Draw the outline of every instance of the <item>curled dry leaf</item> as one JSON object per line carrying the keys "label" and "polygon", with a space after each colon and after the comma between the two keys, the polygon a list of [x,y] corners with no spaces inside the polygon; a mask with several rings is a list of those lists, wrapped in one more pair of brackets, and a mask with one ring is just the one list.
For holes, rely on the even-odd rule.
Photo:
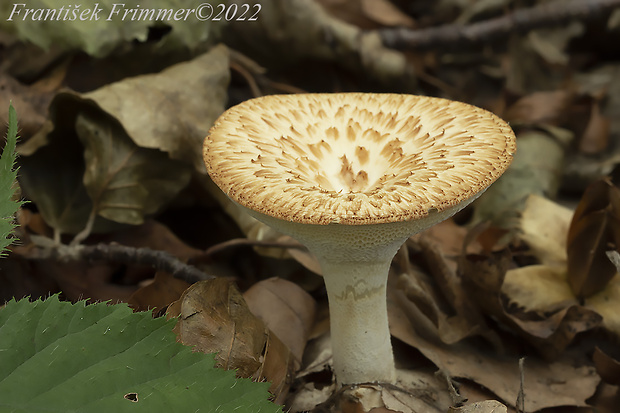
{"label": "curled dry leaf", "polygon": [[620,245],[620,190],[608,179],[604,179],[591,184],[584,194],[575,212],[569,228],[567,242],[568,266],[568,282],[575,295],[580,298],[587,297],[602,290],[614,276],[617,272],[615,267],[607,257],[606,252],[612,250],[617,250]]}
{"label": "curled dry leaf", "polygon": [[593,359],[596,369],[598,373],[605,382],[614,385],[620,385],[620,361],[612,357],[606,353],[597,346],[593,354]]}
{"label": "curled dry leaf", "polygon": [[279,338],[290,350],[295,359],[298,368],[300,366],[307,340],[314,322],[316,307],[314,299],[300,287],[294,283],[280,278],[272,278],[256,283],[244,293],[244,297],[251,312],[263,321],[268,329]]}
{"label": "curled dry leaf", "polygon": [[78,114],[75,121],[75,130],[83,145],[86,168],[84,175],[84,183],[87,192],[93,203],[93,212],[115,222],[130,224],[143,224],[145,215],[156,213],[160,207],[168,202],[184,187],[189,183],[190,171],[184,163],[170,159],[165,153],[158,150],[138,147],[125,133],[118,123],[112,119],[85,111]]}
{"label": "curled dry leaf", "polygon": [[227,100],[227,88],[230,77],[229,70],[229,54],[226,46],[220,45],[190,61],[174,65],[157,74],[149,74],[126,79],[103,87],[83,96],[95,102],[101,110],[118,120],[129,136],[138,147],[157,149],[169,155],[171,159],[178,160],[192,165],[197,172],[206,173],[202,153],[202,142],[212,124],[225,108]]}
{"label": "curled dry leaf", "polygon": [[[534,312],[540,314],[551,314],[579,303],[567,282],[567,268],[566,239],[572,215],[570,210],[551,201],[533,195],[528,199],[526,208],[520,222],[520,236],[528,245],[531,251],[542,264],[510,269],[506,274],[501,289],[509,302],[528,312]],[[585,306],[602,316],[602,326],[617,337],[620,337],[620,315],[617,310],[617,304],[620,300],[620,276],[612,278],[603,290],[585,299]],[[618,256],[618,251],[610,251],[606,256]]]}
{"label": "curled dry leaf", "polygon": [[578,305],[562,308],[551,314],[532,314],[518,310],[509,310],[505,307],[502,289],[507,271],[511,262],[511,256],[506,252],[485,257],[478,255],[468,255],[461,258],[460,267],[463,278],[463,284],[471,299],[478,303],[485,313],[494,317],[512,328],[512,330],[534,345],[543,356],[550,358],[557,358],[572,341],[578,333],[592,329],[601,324],[602,317],[594,311]]}
{"label": "curled dry leaf", "polygon": [[[173,66],[160,73],[129,78],[86,94],[79,94],[68,91],[57,94],[50,105],[50,117],[42,129],[20,148],[20,183],[25,195],[34,201],[47,223],[60,233],[77,233],[83,229],[93,208],[112,219],[121,222],[140,223],[146,214],[155,211],[187,184],[192,169],[206,172],[200,150],[206,131],[225,106],[227,85],[229,77],[227,48],[221,46],[193,60]],[[94,225],[94,233],[118,229],[118,224],[99,216]],[[93,205],[92,195],[98,199],[100,205]],[[160,180],[165,170],[169,175]],[[80,118],[80,129],[75,125]]]}
{"label": "curled dry leaf", "polygon": [[602,316],[595,311],[583,306],[574,305],[565,308],[541,320],[525,320],[513,315],[509,316],[514,324],[527,334],[527,340],[535,346],[542,355],[549,359],[557,359],[573,340],[578,333],[594,329],[602,324]]}
{"label": "curled dry leaf", "polygon": [[[460,279],[440,249],[426,238],[421,238],[415,243],[422,251],[422,255],[431,277],[413,267],[409,259],[407,245],[414,242],[412,241],[402,247],[396,257],[395,262],[399,275],[397,284],[393,284],[407,296],[407,302],[402,302],[403,308],[411,318],[423,317],[427,320],[420,320],[422,324],[429,325],[429,321],[434,327],[432,334],[447,344],[453,344],[466,337],[478,334],[485,335],[493,335],[486,328],[486,323],[478,310],[469,302],[461,285]],[[413,304],[417,309],[410,308]]]}
{"label": "curled dry leaf", "polygon": [[611,122],[609,118],[601,113],[601,105],[598,100],[593,102],[591,109],[590,118],[581,138],[579,142],[579,150],[583,153],[591,155],[600,153],[608,147],[610,135],[610,128]]}
{"label": "curled dry leaf", "polygon": [[620,339],[620,313],[618,310],[618,303],[620,303],[620,277],[616,276],[608,283],[604,290],[585,299],[586,306],[593,309],[603,317],[603,327],[614,335],[616,339]]}
{"label": "curled dry leaf", "polygon": [[234,369],[240,377],[250,377],[257,381],[266,380],[272,383],[270,391],[279,403],[287,394],[289,383],[289,378],[293,368],[293,357],[289,350],[276,336],[268,330],[263,322],[251,313],[242,295],[232,283],[222,277],[196,283],[186,290],[179,300],[170,305],[167,312],[168,317],[180,317],[174,329],[179,341],[187,345],[194,346],[196,350],[206,353],[216,353],[216,362],[219,367],[227,369]]}
{"label": "curled dry leaf", "polygon": [[[393,336],[417,349],[440,369],[446,372],[455,379],[466,378],[488,389],[496,395],[506,404],[512,404],[516,398],[520,388],[520,374],[517,357],[490,351],[485,347],[481,349],[479,344],[469,342],[465,340],[450,346],[439,344],[435,341],[426,339],[417,330],[407,323],[407,316],[398,304],[398,291],[388,289],[388,307]],[[565,406],[586,406],[586,400],[593,395],[600,380],[593,368],[587,367],[575,367],[572,358],[563,358],[551,363],[532,356],[526,366],[525,397],[525,411],[532,412],[548,407]]]}

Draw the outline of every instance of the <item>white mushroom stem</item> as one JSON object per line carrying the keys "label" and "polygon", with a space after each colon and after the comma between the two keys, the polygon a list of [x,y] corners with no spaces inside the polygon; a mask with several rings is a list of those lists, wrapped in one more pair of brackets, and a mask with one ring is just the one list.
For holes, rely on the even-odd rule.
{"label": "white mushroom stem", "polygon": [[386,292],[388,273],[392,256],[377,262],[344,262],[320,260],[329,301],[332,346],[334,371],[339,384],[347,384],[369,382],[393,382],[395,378],[395,370],[389,330],[386,300]]}
{"label": "white mushroom stem", "polygon": [[358,226],[342,225],[310,225],[281,220],[243,207],[252,216],[276,229],[297,239],[315,255],[321,266],[329,301],[331,334],[334,372],[339,385],[373,382],[394,382],[396,377],[388,321],[386,295],[389,268],[392,260],[398,249],[411,234],[419,231],[454,211],[437,214],[434,220],[428,220]]}
{"label": "white mushroom stem", "polygon": [[375,382],[390,383],[395,381],[396,375],[389,331],[386,294],[389,269],[393,258],[400,247],[409,236],[449,217],[473,199],[441,212],[434,212],[424,219],[393,223],[362,225],[321,225],[303,224],[279,219],[241,206],[250,215],[285,234],[292,236],[307,247],[316,257],[320,264],[328,295],[334,372],[339,385]]}

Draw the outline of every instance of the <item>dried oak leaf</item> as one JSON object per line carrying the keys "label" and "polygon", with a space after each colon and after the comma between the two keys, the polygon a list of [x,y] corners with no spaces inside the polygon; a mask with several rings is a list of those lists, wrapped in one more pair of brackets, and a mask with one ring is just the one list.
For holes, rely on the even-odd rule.
{"label": "dried oak leaf", "polygon": [[568,268],[568,282],[574,294],[580,298],[587,297],[604,289],[617,272],[615,267],[606,256],[607,251],[618,250],[620,243],[620,189],[613,184],[609,179],[602,179],[592,184],[588,187],[575,211],[569,228],[567,242]]}

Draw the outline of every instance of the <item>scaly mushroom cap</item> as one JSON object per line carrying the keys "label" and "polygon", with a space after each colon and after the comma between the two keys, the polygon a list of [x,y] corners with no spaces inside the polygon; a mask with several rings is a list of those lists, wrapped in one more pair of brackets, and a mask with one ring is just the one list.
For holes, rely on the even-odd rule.
{"label": "scaly mushroom cap", "polygon": [[490,112],[464,103],[429,97],[393,94],[342,93],[331,94],[272,95],[246,101],[227,110],[216,122],[205,141],[204,154],[207,169],[213,181],[233,200],[250,209],[279,219],[300,223],[327,225],[333,223],[352,225],[387,223],[414,220],[455,207],[484,190],[500,176],[508,166],[516,149],[515,136],[507,123]]}

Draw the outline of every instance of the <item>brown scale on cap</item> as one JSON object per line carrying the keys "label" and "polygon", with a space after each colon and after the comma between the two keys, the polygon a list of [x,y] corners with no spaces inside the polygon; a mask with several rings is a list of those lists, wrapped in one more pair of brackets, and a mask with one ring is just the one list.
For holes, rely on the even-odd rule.
{"label": "brown scale on cap", "polygon": [[331,223],[354,225],[403,221],[425,217],[432,211],[444,211],[484,190],[500,176],[510,163],[516,148],[513,132],[503,120],[489,112],[467,104],[435,98],[408,95],[351,93],[342,94],[275,95],[249,100],[228,110],[219,118],[205,141],[204,157],[209,173],[216,184],[231,198],[245,207],[283,220],[323,225]]}

